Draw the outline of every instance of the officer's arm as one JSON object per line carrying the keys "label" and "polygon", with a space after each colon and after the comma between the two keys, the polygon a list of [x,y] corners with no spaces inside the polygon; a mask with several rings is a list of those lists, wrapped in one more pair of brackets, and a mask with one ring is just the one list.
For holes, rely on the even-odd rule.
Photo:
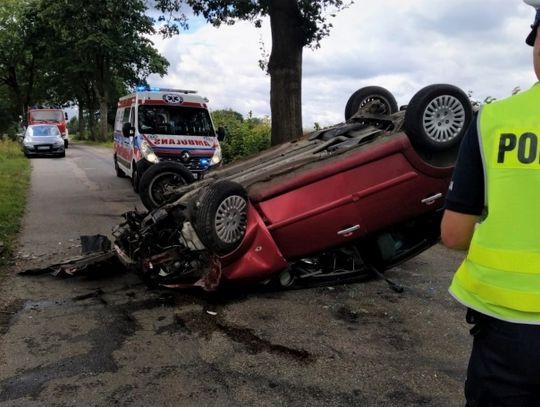
{"label": "officer's arm", "polygon": [[441,237],[443,244],[450,248],[460,250],[467,250],[469,246],[476,224],[480,220],[480,216],[461,213],[450,210],[445,210],[441,224]]}
{"label": "officer's arm", "polygon": [[461,143],[458,157],[446,200],[445,210],[441,224],[441,237],[444,244],[450,248],[461,250],[468,249],[476,224],[480,220],[484,207],[484,177],[475,116]]}

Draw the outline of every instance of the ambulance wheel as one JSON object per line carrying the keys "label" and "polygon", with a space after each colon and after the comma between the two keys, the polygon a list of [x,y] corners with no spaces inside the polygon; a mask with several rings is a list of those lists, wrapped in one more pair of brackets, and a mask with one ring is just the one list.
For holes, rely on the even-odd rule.
{"label": "ambulance wheel", "polygon": [[131,179],[132,185],[134,192],[138,193],[139,191],[139,186],[140,180],[139,173],[137,169],[137,167],[135,163],[133,163],[132,166],[133,167]]}
{"label": "ambulance wheel", "polygon": [[223,180],[215,183],[206,188],[196,199],[191,217],[191,222],[201,242],[209,249],[220,255],[228,254],[238,247],[244,237],[247,225],[247,207],[248,201],[246,191],[241,185],[231,181]]}
{"label": "ambulance wheel", "polygon": [[413,144],[428,151],[434,152],[443,151],[459,145],[472,119],[472,106],[468,97],[461,89],[455,86],[446,84],[435,84],[423,88],[414,95],[407,107],[404,119],[404,129]]}
{"label": "ambulance wheel", "polygon": [[390,91],[384,88],[377,86],[369,86],[358,89],[350,96],[346,104],[345,111],[345,120],[347,121],[361,109],[365,109],[369,113],[387,115],[389,115],[398,111],[397,101]]}
{"label": "ambulance wheel", "polygon": [[114,161],[114,166],[116,174],[116,176],[120,178],[124,178],[126,175],[124,171],[119,167],[116,154],[115,154],[113,159]]}
{"label": "ambulance wheel", "polygon": [[144,205],[149,211],[167,203],[173,202],[180,198],[182,194],[178,192],[178,188],[191,183],[195,181],[193,174],[182,164],[174,162],[161,162],[151,166],[146,170],[140,180],[139,187],[139,194]]}

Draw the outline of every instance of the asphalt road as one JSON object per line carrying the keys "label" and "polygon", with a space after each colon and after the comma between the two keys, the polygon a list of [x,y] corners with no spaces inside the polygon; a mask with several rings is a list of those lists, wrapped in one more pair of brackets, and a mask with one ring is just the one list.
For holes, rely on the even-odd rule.
{"label": "asphalt road", "polygon": [[15,271],[47,264],[79,253],[79,235],[103,233],[108,236],[124,211],[142,206],[127,180],[115,177],[110,150],[72,144],[65,159],[32,159],[32,184],[20,239],[17,263],[0,287],[0,407],[137,406],[402,406],[463,406],[462,388],[471,340],[464,319],[464,310],[449,297],[446,289],[462,255],[438,245],[386,274],[406,288],[401,295],[390,290],[383,280],[303,290],[268,292],[257,290],[208,294],[201,291],[150,290],[134,275],[109,268],[98,276],[82,276],[66,279],[49,276],[21,277]]}

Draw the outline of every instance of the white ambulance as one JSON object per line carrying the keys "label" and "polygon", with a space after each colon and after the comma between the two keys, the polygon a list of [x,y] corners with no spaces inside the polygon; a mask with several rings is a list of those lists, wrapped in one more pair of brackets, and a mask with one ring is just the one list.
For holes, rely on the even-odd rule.
{"label": "white ambulance", "polygon": [[137,192],[141,175],[153,164],[164,161],[172,161],[182,164],[199,180],[210,167],[220,164],[222,159],[219,141],[223,139],[225,133],[221,127],[216,133],[207,105],[207,99],[197,95],[196,91],[139,87],[136,92],[119,99],[114,126],[114,165],[118,177],[130,176],[134,188]]}

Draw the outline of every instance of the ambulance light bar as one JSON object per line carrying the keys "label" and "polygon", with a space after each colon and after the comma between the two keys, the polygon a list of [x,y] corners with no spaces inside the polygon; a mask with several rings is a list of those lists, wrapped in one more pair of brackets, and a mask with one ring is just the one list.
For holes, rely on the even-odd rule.
{"label": "ambulance light bar", "polygon": [[193,94],[198,92],[195,90],[176,89],[168,88],[153,87],[141,85],[136,87],[136,90],[139,92],[147,91],[164,92],[175,92],[187,94]]}

